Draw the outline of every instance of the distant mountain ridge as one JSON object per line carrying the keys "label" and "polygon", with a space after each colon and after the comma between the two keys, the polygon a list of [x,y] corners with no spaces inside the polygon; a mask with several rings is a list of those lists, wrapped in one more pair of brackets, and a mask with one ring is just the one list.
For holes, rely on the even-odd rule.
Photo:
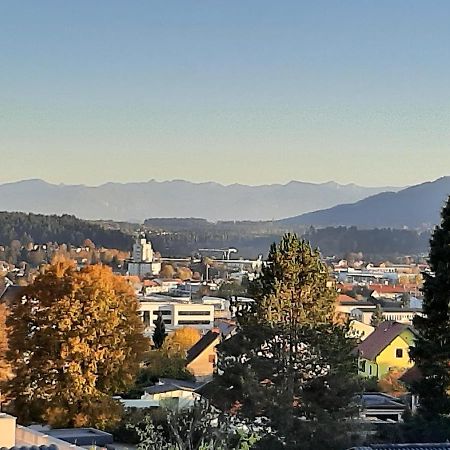
{"label": "distant mountain ridge", "polygon": [[445,176],[431,182],[424,183],[406,188],[397,192],[386,192],[377,194],[351,204],[345,204],[293,217],[279,221],[282,225],[347,226],[357,226],[363,228],[375,228],[379,227],[402,228],[406,227],[415,229],[431,227],[439,223],[441,209],[450,194],[450,176]]}
{"label": "distant mountain ridge", "polygon": [[296,215],[345,203],[354,202],[374,194],[387,191],[396,191],[401,188],[389,187],[363,187],[353,184],[343,185],[333,182],[318,184],[293,181],[283,185],[279,184],[252,186],[234,184],[225,186],[214,182],[196,183],[180,180],[158,182],[153,180],[147,182],[117,183],[111,182],[95,187],[80,185],[57,185],[36,179],[3,184],[0,185],[0,210],[28,212],[46,214],[71,214],[84,219],[109,219],[119,221],[136,221],[141,222],[148,217],[201,217],[211,221],[224,220],[271,220]]}

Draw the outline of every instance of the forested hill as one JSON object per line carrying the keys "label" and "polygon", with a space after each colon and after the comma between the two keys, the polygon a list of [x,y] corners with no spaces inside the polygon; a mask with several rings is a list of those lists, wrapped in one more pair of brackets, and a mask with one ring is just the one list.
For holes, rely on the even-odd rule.
{"label": "forested hill", "polygon": [[30,242],[42,244],[50,242],[70,244],[78,246],[82,245],[85,240],[89,239],[98,247],[112,248],[122,250],[129,250],[132,245],[132,237],[118,230],[112,230],[106,229],[96,224],[82,220],[70,215],[61,215],[63,216],[49,215],[29,214],[17,212],[0,212],[0,245],[9,245],[11,241],[18,240],[23,243]]}

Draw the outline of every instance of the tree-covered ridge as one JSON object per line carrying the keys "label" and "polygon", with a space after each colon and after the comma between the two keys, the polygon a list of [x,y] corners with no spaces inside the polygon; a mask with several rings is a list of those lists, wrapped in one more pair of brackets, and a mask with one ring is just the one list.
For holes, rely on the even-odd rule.
{"label": "tree-covered ridge", "polygon": [[30,242],[44,244],[42,243],[55,242],[81,246],[85,240],[90,239],[97,246],[124,250],[128,250],[132,244],[132,237],[125,234],[118,230],[106,229],[96,224],[76,218],[75,216],[67,215],[58,216],[52,215],[31,214],[16,212],[0,212],[0,245],[9,245],[11,241],[18,240],[24,244]]}

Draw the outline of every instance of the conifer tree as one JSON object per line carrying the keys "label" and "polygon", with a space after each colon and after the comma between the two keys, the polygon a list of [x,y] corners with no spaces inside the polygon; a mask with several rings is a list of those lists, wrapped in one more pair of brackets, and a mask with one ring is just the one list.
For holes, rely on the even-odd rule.
{"label": "conifer tree", "polygon": [[165,325],[163,317],[161,312],[158,312],[158,314],[157,318],[154,322],[155,327],[154,332],[152,337],[154,346],[156,349],[160,349],[163,345],[167,334],[165,329]]}
{"label": "conifer tree", "polygon": [[450,386],[450,196],[441,213],[442,218],[441,223],[435,228],[430,243],[429,263],[432,273],[424,273],[425,278],[423,290],[424,295],[423,306],[424,317],[415,316],[414,325],[419,335],[410,351],[412,357],[421,374],[421,380],[413,386],[415,393],[419,395],[420,403],[420,412],[428,419],[450,414],[450,398],[449,394]]}
{"label": "conifer tree", "polygon": [[370,323],[373,327],[377,327],[384,321],[383,312],[380,304],[377,304],[375,310],[372,315],[370,322]]}
{"label": "conifer tree", "polygon": [[262,448],[311,449],[337,449],[346,440],[347,418],[353,414],[352,400],[358,388],[356,377],[356,362],[352,352],[354,342],[346,337],[347,327],[333,322],[337,293],[329,284],[329,274],[327,268],[321,261],[318,253],[312,249],[308,243],[290,234],[286,234],[278,245],[272,245],[262,276],[251,287],[250,294],[255,300],[254,306],[239,312],[238,317],[239,329],[236,335],[222,343],[219,349],[218,372],[210,389],[212,399],[219,405],[247,418],[267,417],[271,428],[275,430],[273,440],[268,442],[263,438],[258,445]]}
{"label": "conifer tree", "polygon": [[8,357],[15,376],[9,381],[7,393],[15,412],[21,422],[44,421],[55,427],[72,426],[76,427],[89,426],[104,428],[113,424],[120,418],[120,405],[111,399],[112,395],[126,391],[132,384],[144,352],[148,346],[148,341],[142,334],[143,328],[138,313],[138,304],[133,291],[123,278],[114,275],[110,269],[103,266],[89,266],[78,271],[72,263],[66,260],[57,260],[26,289],[23,301],[12,304],[8,322],[10,329]]}

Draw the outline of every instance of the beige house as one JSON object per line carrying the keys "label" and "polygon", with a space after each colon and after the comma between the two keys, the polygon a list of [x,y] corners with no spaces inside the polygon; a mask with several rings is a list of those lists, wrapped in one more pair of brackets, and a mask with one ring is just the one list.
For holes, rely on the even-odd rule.
{"label": "beige house", "polygon": [[215,369],[217,356],[216,353],[216,347],[220,342],[220,332],[216,329],[208,332],[187,352],[186,367],[189,372],[198,380],[207,381],[212,378]]}

